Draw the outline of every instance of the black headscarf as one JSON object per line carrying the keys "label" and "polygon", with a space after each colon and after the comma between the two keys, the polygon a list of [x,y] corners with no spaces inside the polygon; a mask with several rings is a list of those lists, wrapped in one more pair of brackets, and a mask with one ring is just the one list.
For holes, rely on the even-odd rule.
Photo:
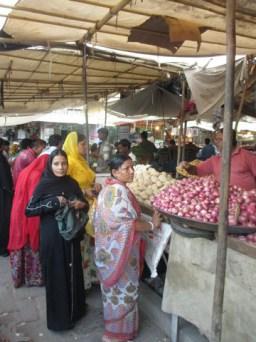
{"label": "black headscarf", "polygon": [[59,155],[63,156],[67,159],[66,153],[63,150],[57,149],[53,151],[49,157],[45,171],[44,171],[40,181],[34,192],[33,197],[35,201],[40,199],[49,197],[54,196],[63,196],[68,199],[72,199],[77,198],[83,200],[83,195],[80,189],[78,183],[74,179],[67,175],[60,177],[54,175],[52,168],[52,163],[54,158]]}

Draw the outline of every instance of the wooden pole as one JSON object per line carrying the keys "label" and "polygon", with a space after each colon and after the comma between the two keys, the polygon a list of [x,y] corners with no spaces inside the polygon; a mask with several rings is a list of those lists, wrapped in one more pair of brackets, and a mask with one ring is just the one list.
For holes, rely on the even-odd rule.
{"label": "wooden pole", "polygon": [[231,138],[232,134],[232,125],[234,101],[234,81],[235,59],[236,36],[235,31],[235,22],[236,0],[226,0],[226,27],[227,61],[225,83],[225,102],[224,121],[223,144],[221,172],[220,197],[220,208],[218,232],[218,239],[215,284],[212,317],[212,321],[211,342],[220,342],[222,333],[222,325],[223,305],[225,280],[226,264],[227,244],[228,206],[229,187],[230,171],[230,164],[232,148]]}
{"label": "wooden pole", "polygon": [[90,41],[95,33],[101,29],[104,25],[108,23],[110,19],[111,19],[118,14],[118,12],[122,10],[125,6],[131,2],[131,0],[122,0],[114,6],[110,8],[106,15],[103,18],[96,22],[96,23],[93,27],[89,29],[83,39],[83,41]]}
{"label": "wooden pole", "polygon": [[87,148],[86,155],[87,161],[89,161],[89,128],[88,109],[88,88],[87,69],[87,49],[86,42],[84,42],[83,45],[83,81],[84,97],[84,101],[85,123],[85,128]]}
{"label": "wooden pole", "polygon": [[182,146],[181,146],[183,138],[183,130],[184,116],[185,98],[185,80],[182,76],[182,98],[181,105],[180,122],[180,126],[178,142],[177,160],[177,165],[181,162],[182,152]]}
{"label": "wooden pole", "polygon": [[105,114],[104,123],[104,127],[108,126],[107,125],[107,118],[108,104],[108,95],[106,92],[105,101]]}
{"label": "wooden pole", "polygon": [[183,143],[182,152],[181,161],[184,161],[185,159],[185,147],[186,143],[187,127],[187,121],[184,121],[183,136]]}
{"label": "wooden pole", "polygon": [[239,106],[238,113],[237,111],[236,118],[235,131],[237,131],[239,122],[241,118],[242,110],[244,103],[246,95],[247,86],[247,82],[245,81],[244,80],[243,87],[243,91]]}

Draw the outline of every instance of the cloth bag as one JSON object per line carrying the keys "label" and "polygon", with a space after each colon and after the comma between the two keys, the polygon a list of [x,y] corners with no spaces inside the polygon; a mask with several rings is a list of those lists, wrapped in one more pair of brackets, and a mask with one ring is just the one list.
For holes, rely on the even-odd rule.
{"label": "cloth bag", "polygon": [[80,232],[84,230],[84,226],[88,221],[88,215],[86,211],[82,209],[76,210],[73,208],[67,205],[63,207],[58,209],[55,214],[55,218],[58,224],[58,226],[59,232],[64,239],[69,241],[76,237]]}

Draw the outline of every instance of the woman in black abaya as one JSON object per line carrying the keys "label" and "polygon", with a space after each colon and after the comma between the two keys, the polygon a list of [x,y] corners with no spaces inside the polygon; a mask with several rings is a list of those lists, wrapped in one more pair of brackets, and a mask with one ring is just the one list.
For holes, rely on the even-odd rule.
{"label": "woman in black abaya", "polygon": [[77,181],[66,175],[68,167],[67,157],[65,152],[61,150],[56,150],[50,155],[46,169],[26,209],[26,216],[40,216],[41,220],[40,227],[40,254],[46,288],[47,325],[48,329],[59,331],[69,329],[73,327],[75,322],[83,316],[85,312],[85,296],[81,256],[80,241],[81,237],[78,236],[69,241],[63,239],[59,232],[55,214],[58,209],[68,203],[76,209],[84,209],[88,210],[88,205],[85,201]]}
{"label": "woman in black abaya", "polygon": [[6,158],[3,154],[4,139],[0,138],[0,256],[8,256],[7,245],[8,245],[9,233],[10,215],[12,203],[13,189],[13,185],[10,167]]}

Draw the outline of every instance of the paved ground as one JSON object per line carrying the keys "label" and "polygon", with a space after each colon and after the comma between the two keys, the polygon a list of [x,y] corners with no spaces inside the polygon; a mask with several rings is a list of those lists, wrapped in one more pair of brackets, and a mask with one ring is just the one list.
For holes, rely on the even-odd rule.
{"label": "paved ground", "polygon": [[[63,342],[72,341],[95,342],[100,342],[103,330],[103,326],[101,300],[99,288],[95,288],[89,291],[87,295],[88,312],[84,318],[78,322],[75,328],[71,331],[60,333],[53,333],[46,328],[45,301],[44,292],[44,288],[37,288],[33,287],[29,288],[23,287],[15,290],[12,285],[8,258],[0,257],[0,342],[21,342],[25,341],[32,342]],[[165,342],[170,341],[145,315],[141,314],[140,319],[140,333],[135,342]]]}

